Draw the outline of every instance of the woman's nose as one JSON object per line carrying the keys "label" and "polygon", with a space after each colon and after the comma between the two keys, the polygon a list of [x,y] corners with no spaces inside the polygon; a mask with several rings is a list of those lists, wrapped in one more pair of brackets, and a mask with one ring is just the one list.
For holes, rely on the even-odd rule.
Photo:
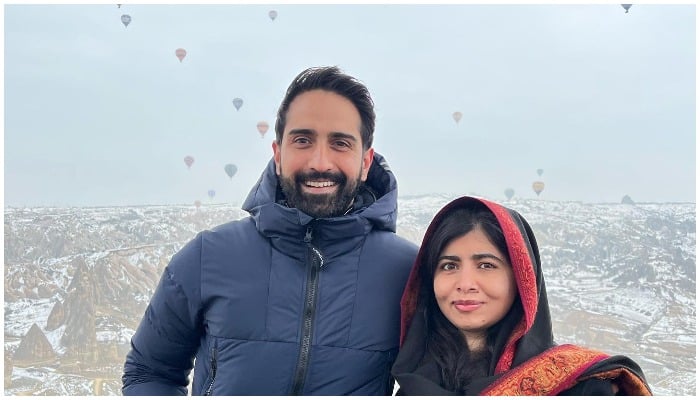
{"label": "woman's nose", "polygon": [[478,285],[476,277],[474,273],[464,268],[460,273],[458,282],[457,283],[457,292],[471,292],[478,291]]}

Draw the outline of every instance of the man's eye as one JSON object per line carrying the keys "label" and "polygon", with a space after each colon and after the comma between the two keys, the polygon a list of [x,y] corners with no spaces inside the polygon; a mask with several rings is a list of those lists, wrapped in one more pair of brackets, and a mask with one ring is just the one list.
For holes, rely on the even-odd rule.
{"label": "man's eye", "polygon": [[308,138],[301,136],[293,139],[293,143],[307,144],[311,142],[310,141]]}

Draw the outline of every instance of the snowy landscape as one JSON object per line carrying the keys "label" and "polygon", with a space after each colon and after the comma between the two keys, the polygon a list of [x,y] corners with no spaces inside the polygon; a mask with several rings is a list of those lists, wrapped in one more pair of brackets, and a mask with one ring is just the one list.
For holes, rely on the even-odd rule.
{"label": "snowy landscape", "polygon": [[[200,231],[248,215],[238,207],[226,204],[203,204],[199,207],[184,205],[76,208],[5,208],[4,343],[4,395],[120,395],[122,366],[131,339],[163,270],[173,254]],[[502,203],[520,212],[533,227],[540,248],[557,343],[572,343],[630,357],[642,367],[655,395],[696,395],[696,203],[593,204],[516,198]],[[457,195],[437,194],[399,198],[398,233],[419,245],[426,227],[438,209]]]}

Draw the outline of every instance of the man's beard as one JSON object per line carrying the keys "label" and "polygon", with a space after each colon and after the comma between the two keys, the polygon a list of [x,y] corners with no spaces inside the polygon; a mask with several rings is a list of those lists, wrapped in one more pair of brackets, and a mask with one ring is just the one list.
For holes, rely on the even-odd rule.
{"label": "man's beard", "polygon": [[[341,216],[348,210],[359,191],[361,184],[361,170],[356,180],[349,182],[347,177],[341,173],[323,173],[319,172],[305,173],[301,172],[289,177],[282,174],[278,175],[282,191],[283,191],[290,206],[294,207],[315,218],[325,218]],[[304,182],[309,181],[329,181],[337,184],[337,189],[335,193],[329,194],[310,194],[303,191]]]}

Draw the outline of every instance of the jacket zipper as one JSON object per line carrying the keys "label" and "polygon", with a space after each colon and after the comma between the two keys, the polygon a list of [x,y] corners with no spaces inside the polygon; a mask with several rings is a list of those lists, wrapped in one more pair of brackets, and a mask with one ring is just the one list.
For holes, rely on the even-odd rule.
{"label": "jacket zipper", "polygon": [[212,393],[214,382],[215,382],[217,366],[217,352],[216,347],[212,349],[211,368],[212,377],[209,385],[204,395],[209,397]]}
{"label": "jacket zipper", "polygon": [[307,276],[307,280],[303,315],[302,336],[301,344],[294,379],[291,395],[301,395],[308,368],[315,313],[319,277],[319,273],[324,263],[323,257],[321,253],[312,243],[312,226],[308,225],[304,241],[307,245],[310,264]]}

